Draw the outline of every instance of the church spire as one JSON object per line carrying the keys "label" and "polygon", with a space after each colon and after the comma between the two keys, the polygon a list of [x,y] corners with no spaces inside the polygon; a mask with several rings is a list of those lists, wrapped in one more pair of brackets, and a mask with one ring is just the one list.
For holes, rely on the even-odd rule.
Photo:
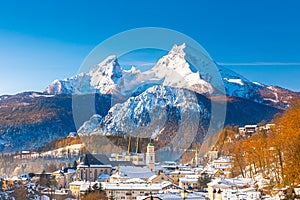
{"label": "church spire", "polygon": [[130,154],[131,154],[131,137],[130,135],[129,139],[127,153]]}
{"label": "church spire", "polygon": [[139,143],[140,141],[139,142],[140,138],[138,137],[137,136],[136,143],[136,153],[137,155],[140,151]]}

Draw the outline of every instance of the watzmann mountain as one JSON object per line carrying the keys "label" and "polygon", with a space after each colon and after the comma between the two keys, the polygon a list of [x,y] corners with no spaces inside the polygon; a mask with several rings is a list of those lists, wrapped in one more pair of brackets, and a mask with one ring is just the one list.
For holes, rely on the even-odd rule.
{"label": "watzmann mountain", "polygon": [[[213,119],[211,109],[212,102],[222,105],[224,100],[207,78],[202,74],[201,70],[197,70],[186,60],[185,44],[179,46],[175,45],[168,54],[164,56],[150,69],[146,71],[141,71],[134,67],[129,70],[124,70],[114,55],[108,57],[100,63],[94,66],[87,72],[81,73],[73,77],[62,80],[56,80],[45,89],[44,93],[28,92],[15,95],[0,97],[0,151],[5,152],[35,148],[43,145],[55,139],[63,137],[76,130],[73,120],[72,109],[72,94],[82,97],[95,96],[95,114],[85,117],[78,131],[79,135],[99,134],[108,135],[144,134],[148,137],[161,139],[171,137],[183,127],[186,132],[195,131],[195,142],[200,142],[205,136],[209,123]],[[225,87],[227,107],[225,125],[240,125],[258,123],[263,120],[270,121],[276,113],[285,110],[292,100],[300,97],[299,93],[290,91],[279,87],[266,85],[250,81],[238,74],[222,66],[217,66]],[[195,130],[188,129],[185,125],[186,121],[196,123]]]}

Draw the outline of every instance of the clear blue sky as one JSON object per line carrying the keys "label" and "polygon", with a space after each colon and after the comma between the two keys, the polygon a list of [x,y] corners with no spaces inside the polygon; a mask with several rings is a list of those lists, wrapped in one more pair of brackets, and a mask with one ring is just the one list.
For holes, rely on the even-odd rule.
{"label": "clear blue sky", "polygon": [[75,75],[84,58],[98,43],[119,32],[138,27],[163,27],[177,30],[197,40],[209,53],[215,61],[227,65],[232,65],[231,69],[235,70],[251,80],[269,84],[277,85],[300,91],[299,77],[300,73],[300,1],[279,1],[274,0],[266,1],[256,0],[242,1],[238,0],[234,1],[212,1],[206,0],[200,1],[163,1],[159,0],[143,1],[107,1],[41,0],[15,1],[0,1],[0,94],[11,94],[30,90],[41,91],[55,79],[61,79]]}

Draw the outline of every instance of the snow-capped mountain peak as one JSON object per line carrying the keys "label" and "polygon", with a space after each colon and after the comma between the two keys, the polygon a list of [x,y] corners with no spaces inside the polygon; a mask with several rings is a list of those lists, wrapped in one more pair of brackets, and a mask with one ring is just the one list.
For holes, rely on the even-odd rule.
{"label": "snow-capped mountain peak", "polygon": [[[62,80],[56,80],[46,88],[45,93],[54,95],[61,94],[85,94],[90,93],[113,94],[120,94],[127,98],[137,95],[155,85],[159,85],[189,90],[200,94],[219,95],[218,91],[218,87],[211,78],[211,76],[206,76],[207,71],[195,70],[195,66],[191,66],[187,59],[191,57],[188,53],[190,47],[185,44],[179,45],[175,44],[168,54],[159,59],[157,63],[152,68],[147,71],[142,71],[133,66],[127,70],[122,69],[118,62],[117,56],[113,55],[109,56],[101,62],[91,68],[88,72],[78,74],[75,76]],[[244,77],[222,66],[217,65],[225,90],[227,96],[235,96],[252,100],[260,103],[267,102],[271,104],[276,104],[281,100],[277,93],[274,89],[262,84],[253,83]],[[286,107],[285,102],[283,107]],[[283,97],[281,99],[287,99]]]}
{"label": "snow-capped mountain peak", "polygon": [[154,85],[160,85],[172,87],[186,89],[202,94],[209,94],[213,93],[213,88],[211,84],[200,78],[200,71],[194,72],[192,71],[190,65],[185,58],[186,54],[185,52],[186,44],[174,45],[168,54],[162,57],[152,69],[142,72],[134,67],[128,70],[122,70],[115,55],[109,56],[104,60],[90,69],[87,73],[82,73],[68,79],[56,81],[46,88],[45,93],[50,94],[71,94],[76,93],[80,94],[93,93],[95,92],[103,94],[122,94],[126,96],[129,96],[137,90],[143,91]]}
{"label": "snow-capped mountain peak", "polygon": [[105,94],[110,94],[116,92],[118,89],[118,85],[119,81],[122,76],[122,72],[116,56],[114,55],[113,55],[108,57],[103,61],[95,66],[90,70],[88,74],[89,74],[91,78],[90,81],[90,85],[94,88],[100,91],[100,93]]}
{"label": "snow-capped mountain peak", "polygon": [[97,75],[100,73],[104,73],[108,75],[113,75],[115,73],[119,74],[120,73],[121,73],[120,67],[118,62],[117,57],[116,55],[113,55],[109,56],[101,62],[93,67],[89,70],[89,74],[92,76]]}
{"label": "snow-capped mountain peak", "polygon": [[186,48],[186,44],[184,43],[181,45],[176,45],[176,43],[170,51],[169,51],[168,55],[170,56],[174,56],[184,59],[186,54],[184,50]]}
{"label": "snow-capped mountain peak", "polygon": [[120,79],[122,76],[122,72],[116,56],[112,55],[113,56],[109,56],[104,60],[90,69],[87,73],[81,73],[69,78],[62,80],[55,80],[46,88],[45,93],[50,94],[70,94],[77,93],[84,94],[88,93],[99,92],[103,94],[110,94],[114,93],[118,90],[118,86]]}
{"label": "snow-capped mountain peak", "polygon": [[181,45],[174,45],[173,47],[167,55],[162,57],[153,68],[146,73],[150,74],[154,74],[157,79],[164,79],[163,85],[177,88],[181,88],[188,89],[195,92],[202,94],[209,94],[213,93],[213,88],[211,84],[200,78],[200,71],[194,72],[192,71],[190,65],[185,58],[186,53],[185,52],[186,44]]}

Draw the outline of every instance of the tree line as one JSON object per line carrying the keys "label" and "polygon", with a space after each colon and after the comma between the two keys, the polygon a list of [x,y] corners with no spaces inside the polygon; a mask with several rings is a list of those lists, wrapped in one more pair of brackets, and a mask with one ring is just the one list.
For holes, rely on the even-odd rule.
{"label": "tree line", "polygon": [[239,133],[237,127],[227,127],[221,132],[215,147],[219,150],[222,155],[231,156],[234,162],[234,166],[232,170],[233,177],[234,176],[240,175],[244,177],[254,177],[261,174],[269,183],[270,188],[277,187],[283,187],[288,186],[292,188],[297,186],[300,182],[300,101],[295,101],[290,106],[281,116],[276,116],[272,121],[275,125],[269,130],[259,130],[250,137],[242,137]]}

